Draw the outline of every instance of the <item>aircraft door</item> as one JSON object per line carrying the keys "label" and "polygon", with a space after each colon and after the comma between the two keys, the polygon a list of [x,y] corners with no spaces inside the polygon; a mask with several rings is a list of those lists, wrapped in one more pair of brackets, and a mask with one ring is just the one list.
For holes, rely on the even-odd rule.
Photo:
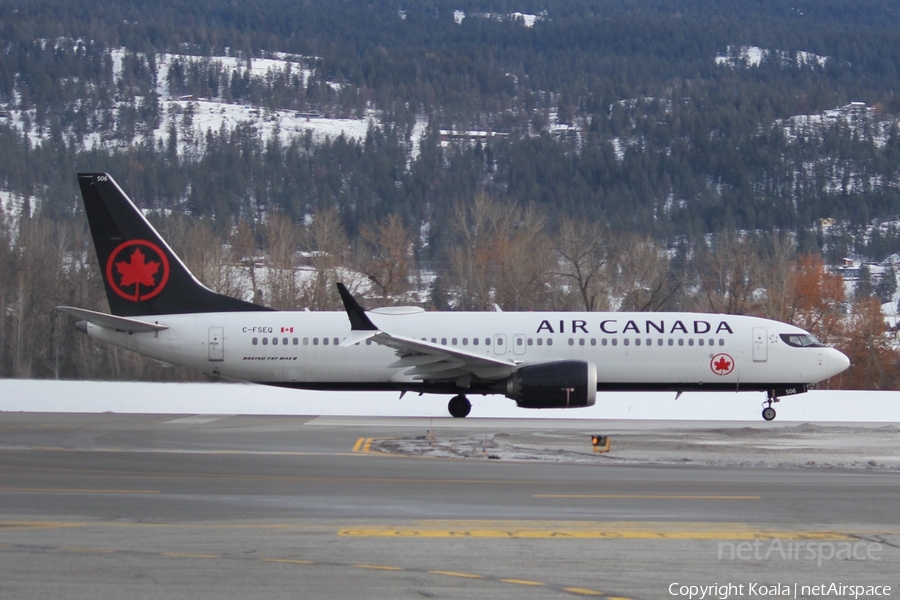
{"label": "aircraft door", "polygon": [[514,354],[519,355],[524,355],[526,352],[526,336],[523,334],[515,334],[513,342],[513,350]]}
{"label": "aircraft door", "polygon": [[208,349],[209,361],[224,361],[224,328],[220,326],[212,326],[209,328]]}
{"label": "aircraft door", "polygon": [[766,328],[756,327],[753,330],[753,358],[754,362],[763,362],[767,361],[767,332]]}
{"label": "aircraft door", "polygon": [[493,345],[494,355],[504,355],[507,353],[506,342],[506,334],[495,334],[493,340],[494,341]]}

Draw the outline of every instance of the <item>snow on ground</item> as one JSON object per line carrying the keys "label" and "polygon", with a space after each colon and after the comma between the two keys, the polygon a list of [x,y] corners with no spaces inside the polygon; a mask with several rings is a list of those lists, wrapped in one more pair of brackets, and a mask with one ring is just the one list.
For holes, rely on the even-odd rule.
{"label": "snow on ground", "polygon": [[[325,392],[284,389],[250,384],[224,383],[170,383],[28,380],[0,379],[0,412],[23,412],[205,414],[319,415],[332,416],[447,417],[447,396],[407,394],[401,399],[398,393],[376,392]],[[599,393],[596,406],[582,409],[527,410],[516,407],[513,401],[497,396],[472,396],[473,409],[470,418],[605,419],[652,420],[753,421],[764,425],[760,415],[764,393],[685,393],[676,401],[674,393],[631,393]],[[777,404],[778,422],[855,422],[900,423],[900,392],[852,391],[828,391],[822,390],[785,398]]]}
{"label": "snow on ground", "polygon": [[[534,27],[534,23],[542,18],[541,16],[519,12],[515,12],[508,15],[501,15],[490,13],[470,13],[474,16],[480,16],[481,18],[494,19],[500,21],[511,17],[514,20],[521,20],[526,28]],[[467,15],[465,11],[457,10],[453,12],[454,21],[458,26],[465,19]]]}
{"label": "snow on ground", "polygon": [[[154,133],[156,139],[166,139],[170,125],[174,118],[178,123],[188,104],[193,104],[194,113],[193,117],[194,139],[201,139],[207,130],[218,132],[224,126],[228,131],[240,124],[250,124],[260,132],[262,139],[269,140],[277,127],[282,143],[289,144],[292,139],[310,132],[315,143],[322,143],[329,139],[333,140],[342,135],[347,138],[358,140],[364,139],[371,122],[375,120],[375,116],[365,119],[342,119],[319,117],[313,118],[302,116],[292,110],[264,111],[252,106],[212,100],[184,100],[166,99],[163,103],[164,114],[160,126]],[[184,138],[180,142],[180,152],[184,154]]]}
{"label": "snow on ground", "polygon": [[770,50],[754,46],[728,46],[726,53],[715,57],[715,63],[735,68],[742,66],[748,67],[759,67],[764,59],[768,60],[777,59],[784,65],[794,62],[798,65],[815,65],[823,68],[829,58],[804,51],[797,51],[792,55],[786,51]]}
{"label": "snow on ground", "polygon": [[[189,104],[193,106],[192,137],[195,143],[201,144],[207,131],[233,130],[239,124],[250,125],[256,128],[264,140],[270,139],[274,131],[278,129],[282,143],[287,144],[294,138],[310,133],[315,144],[319,144],[342,135],[353,140],[363,140],[371,123],[378,123],[378,114],[374,111],[368,111],[364,118],[344,119],[305,115],[292,110],[267,111],[258,107],[240,103],[230,103],[214,99],[177,98],[170,96],[166,79],[170,66],[175,60],[190,61],[210,60],[221,64],[227,74],[236,70],[242,73],[247,70],[247,59],[227,56],[205,57],[171,54],[157,54],[156,58],[157,74],[157,91],[161,101],[160,126],[151,133],[155,140],[167,140],[172,123],[177,126],[179,138],[178,151],[182,156],[194,150],[191,143],[184,135],[183,115]],[[273,58],[253,58],[250,62],[251,77],[264,77],[270,73],[284,73],[289,68],[292,73],[300,75],[305,83],[313,73],[302,64],[303,58],[276,52]],[[96,133],[85,135],[83,146],[87,149],[123,144],[120,140],[108,140]],[[110,50],[115,82],[121,78],[126,49]],[[33,125],[27,132],[32,144],[38,145],[51,134],[47,126],[42,132]],[[23,111],[9,109],[11,121],[18,128],[24,130]],[[136,135],[135,143],[150,137],[150,132]],[[412,146],[417,151],[418,138],[414,138]],[[424,126],[416,128],[419,136],[424,130]],[[143,99],[136,98],[136,105]]]}

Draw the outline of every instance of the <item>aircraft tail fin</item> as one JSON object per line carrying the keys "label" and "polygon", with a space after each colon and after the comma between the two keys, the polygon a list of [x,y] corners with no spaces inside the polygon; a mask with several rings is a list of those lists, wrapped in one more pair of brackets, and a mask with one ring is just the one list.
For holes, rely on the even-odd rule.
{"label": "aircraft tail fin", "polygon": [[111,313],[123,317],[171,314],[220,312],[263,311],[270,309],[214,292],[199,282],[113,179],[107,173],[78,173],[79,183],[106,291]]}

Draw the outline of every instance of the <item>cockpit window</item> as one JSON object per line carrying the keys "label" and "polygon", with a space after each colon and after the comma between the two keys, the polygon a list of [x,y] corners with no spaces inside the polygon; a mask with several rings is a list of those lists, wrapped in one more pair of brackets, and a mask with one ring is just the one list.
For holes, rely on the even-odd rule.
{"label": "cockpit window", "polygon": [[790,346],[797,347],[826,347],[822,343],[813,336],[809,334],[781,334],[780,336],[783,341]]}

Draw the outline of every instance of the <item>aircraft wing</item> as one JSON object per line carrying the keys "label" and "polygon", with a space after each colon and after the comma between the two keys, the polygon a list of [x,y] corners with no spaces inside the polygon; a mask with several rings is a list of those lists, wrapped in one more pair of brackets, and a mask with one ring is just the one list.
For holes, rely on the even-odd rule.
{"label": "aircraft wing", "polygon": [[337,285],[351,322],[351,333],[340,345],[348,346],[368,340],[395,350],[399,359],[387,366],[391,368],[406,369],[405,374],[422,381],[440,381],[457,380],[475,377],[489,380],[506,378],[518,368],[518,363],[509,359],[494,358],[418,339],[395,335],[380,329],[371,321],[362,308],[342,284]]}

